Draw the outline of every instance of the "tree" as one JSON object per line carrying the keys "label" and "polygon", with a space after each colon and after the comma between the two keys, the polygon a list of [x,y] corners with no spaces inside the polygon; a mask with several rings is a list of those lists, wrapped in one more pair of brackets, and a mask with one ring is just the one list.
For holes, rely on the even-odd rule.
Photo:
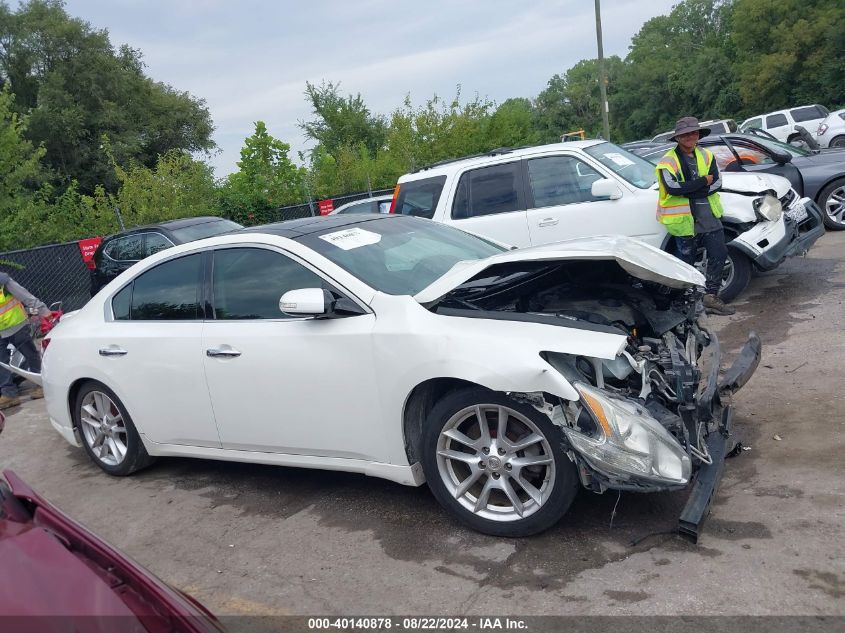
{"label": "tree", "polygon": [[118,185],[114,171],[99,146],[100,137],[106,133],[111,140],[113,156],[119,165],[128,166],[134,161],[153,169],[160,155],[174,149],[189,151],[207,151],[213,148],[211,119],[204,102],[144,76],[140,52],[125,46],[115,51],[105,30],[95,30],[87,23],[67,15],[60,0],[30,0],[12,12],[6,3],[0,3],[0,81],[9,85],[16,96],[15,106],[18,112],[31,112],[27,138],[45,147],[44,161],[56,175],[54,183],[63,187],[75,179],[83,193],[93,193],[99,183],[114,192]]}
{"label": "tree", "polygon": [[253,223],[261,211],[299,202],[303,199],[305,190],[304,185],[305,170],[294,165],[288,156],[289,145],[269,135],[264,121],[257,121],[254,134],[246,139],[240,153],[241,159],[238,163],[238,171],[229,175],[221,189],[221,200],[225,214],[236,221],[243,223]]}
{"label": "tree", "polygon": [[845,5],[839,0],[784,0],[777,2],[766,0],[742,0],[736,2],[732,18],[731,42],[737,52],[736,73],[745,113],[751,115],[797,105],[820,103],[833,107],[845,104]]}
{"label": "tree", "polygon": [[344,97],[339,94],[340,84],[322,81],[319,86],[306,82],[305,95],[310,102],[315,119],[309,122],[299,123],[306,137],[315,141],[328,153],[333,155],[342,147],[356,147],[362,143],[372,157],[383,147],[386,125],[383,117],[371,114],[360,94]]}

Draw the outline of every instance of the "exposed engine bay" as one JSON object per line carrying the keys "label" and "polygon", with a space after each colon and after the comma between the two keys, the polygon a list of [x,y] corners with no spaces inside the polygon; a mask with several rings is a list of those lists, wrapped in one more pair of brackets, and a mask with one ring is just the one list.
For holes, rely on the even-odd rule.
{"label": "exposed engine bay", "polygon": [[718,426],[716,380],[718,369],[718,342],[708,354],[713,338],[698,322],[696,309],[701,291],[695,288],[673,289],[634,277],[611,260],[521,262],[493,267],[455,289],[435,306],[437,313],[458,316],[542,322],[563,327],[626,335],[625,349],[613,360],[547,352],[546,360],[572,383],[581,395],[580,401],[568,402],[547,394],[534,405],[545,409],[564,430],[585,486],[599,493],[607,489],[650,491],[686,487],[695,466],[712,463],[705,438]]}

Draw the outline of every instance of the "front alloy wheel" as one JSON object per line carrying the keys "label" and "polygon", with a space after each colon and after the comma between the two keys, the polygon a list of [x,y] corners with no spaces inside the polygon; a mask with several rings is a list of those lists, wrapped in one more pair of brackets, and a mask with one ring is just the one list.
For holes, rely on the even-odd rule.
{"label": "front alloy wheel", "polygon": [[577,488],[577,478],[573,465],[560,448],[561,433],[545,416],[528,405],[517,403],[504,395],[481,389],[471,389],[452,394],[439,403],[431,413],[426,434],[428,452],[424,459],[427,479],[435,495],[448,511],[461,521],[482,532],[503,536],[524,536],[545,530],[559,520],[570,504]]}
{"label": "front alloy wheel", "polygon": [[845,179],[840,179],[832,183],[824,188],[819,195],[819,205],[822,209],[824,213],[823,219],[826,227],[833,230],[845,230]]}

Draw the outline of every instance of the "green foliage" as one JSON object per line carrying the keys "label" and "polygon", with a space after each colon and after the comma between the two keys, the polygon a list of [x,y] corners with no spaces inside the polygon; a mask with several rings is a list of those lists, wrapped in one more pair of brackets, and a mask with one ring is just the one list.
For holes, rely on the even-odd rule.
{"label": "green foliage", "polygon": [[104,133],[111,138],[113,157],[123,167],[135,162],[153,168],[159,156],[171,150],[206,151],[213,148],[211,119],[204,102],[144,76],[140,52],[124,46],[117,50],[113,49],[106,30],[94,30],[87,22],[68,16],[61,0],[29,0],[13,12],[6,3],[0,3],[0,80],[15,92],[17,112],[31,112],[27,138],[45,148],[44,162],[55,173],[54,184],[62,188],[73,180],[77,180],[81,191],[91,195],[100,184],[113,193],[119,185],[111,165],[99,148],[99,140]]}
{"label": "green foliage", "polygon": [[246,139],[240,153],[241,159],[238,163],[238,171],[229,175],[222,186],[220,194],[222,207],[225,215],[236,221],[246,224],[254,224],[262,211],[277,207],[300,202],[304,196],[304,169],[296,166],[288,157],[289,145],[269,135],[264,121],[258,121],[255,125],[255,133]]}
{"label": "green foliage", "polygon": [[376,154],[384,142],[385,130],[385,122],[382,116],[373,116],[365,105],[360,94],[344,97],[339,94],[340,84],[324,81],[318,87],[306,81],[305,97],[310,102],[315,120],[299,124],[307,138],[314,140],[330,154],[334,154],[342,147],[356,147],[360,144],[364,145],[370,154]]}

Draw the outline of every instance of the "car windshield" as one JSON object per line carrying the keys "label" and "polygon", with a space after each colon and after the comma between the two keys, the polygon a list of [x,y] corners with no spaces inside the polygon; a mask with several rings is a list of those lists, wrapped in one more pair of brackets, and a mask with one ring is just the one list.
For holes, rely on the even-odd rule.
{"label": "car windshield", "polygon": [[179,242],[184,243],[218,235],[243,228],[243,226],[235,222],[224,219],[205,222],[169,230]]}
{"label": "car windshield", "polygon": [[655,170],[653,165],[646,160],[629,151],[609,142],[605,142],[585,148],[585,152],[613,171],[619,176],[636,187],[643,189],[649,189],[656,183]]}
{"label": "car windshield", "polygon": [[505,251],[505,247],[445,225],[418,219],[395,216],[371,220],[344,227],[334,227],[298,238],[298,240],[343,268],[374,289],[393,295],[415,295],[446,273],[458,262],[479,260]]}
{"label": "car windshield", "polygon": [[799,147],[761,136],[754,135],[753,140],[757,143],[771,150],[782,152],[784,151],[788,152],[791,156],[809,156],[811,152]]}

